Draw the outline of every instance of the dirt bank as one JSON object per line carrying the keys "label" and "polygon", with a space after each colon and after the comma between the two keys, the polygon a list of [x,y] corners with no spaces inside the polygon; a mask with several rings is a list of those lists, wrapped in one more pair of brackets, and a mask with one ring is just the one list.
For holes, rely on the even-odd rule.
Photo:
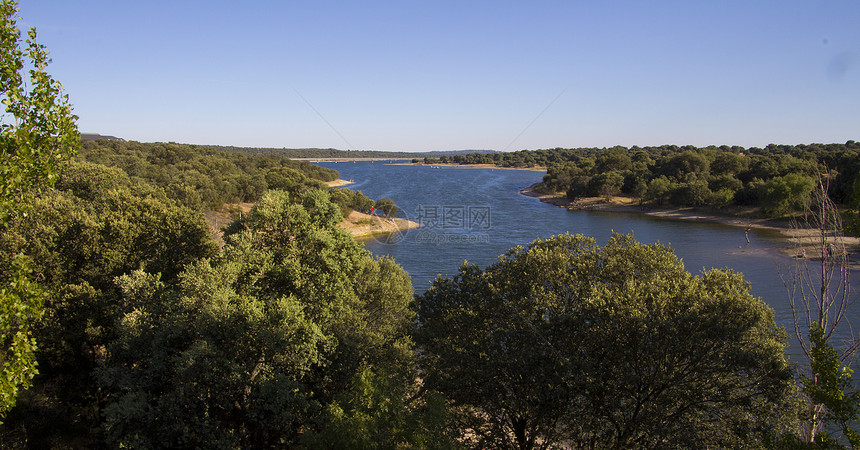
{"label": "dirt bank", "polygon": [[352,182],[354,181],[350,180],[337,179],[335,180],[324,183],[330,187],[339,187],[349,185],[354,183]]}
{"label": "dirt bank", "polygon": [[444,163],[440,163],[426,164],[422,162],[415,163],[407,162],[401,163],[392,163],[389,165],[418,165],[429,166],[433,168],[450,168],[473,169],[493,169],[516,170],[521,170],[546,172],[547,168],[542,166],[526,167],[502,167],[491,164],[466,164]]}
{"label": "dirt bank", "polygon": [[[337,225],[356,238],[362,238],[405,230],[418,227],[419,223],[399,218],[386,219],[380,216],[361,213],[353,210],[347,218]],[[222,228],[243,215],[247,215],[254,205],[250,203],[239,203],[235,204],[227,204],[216,210],[206,210],[205,215],[206,220],[215,239],[220,245],[224,245]]]}
{"label": "dirt bank", "polygon": [[400,218],[395,218],[387,219],[380,216],[367,214],[356,211],[352,211],[347,218],[338,225],[347,231],[355,238],[363,238],[370,237],[381,234],[396,232],[418,227],[419,223]]}
{"label": "dirt bank", "polygon": [[792,225],[789,221],[768,219],[755,217],[725,215],[688,208],[657,208],[639,205],[637,200],[625,197],[589,197],[572,200],[558,194],[544,194],[534,190],[535,184],[519,192],[524,195],[537,198],[544,202],[571,210],[635,213],[676,220],[697,221],[704,221],[751,229],[764,229],[778,231],[786,238],[786,245],[778,251],[784,255],[799,259],[820,260],[822,254],[826,254],[828,243],[836,255],[847,254],[850,269],[860,270],[860,238],[850,237],[841,237],[844,248],[839,248],[839,239],[832,235],[825,236],[823,249],[819,231],[814,229],[800,229]]}

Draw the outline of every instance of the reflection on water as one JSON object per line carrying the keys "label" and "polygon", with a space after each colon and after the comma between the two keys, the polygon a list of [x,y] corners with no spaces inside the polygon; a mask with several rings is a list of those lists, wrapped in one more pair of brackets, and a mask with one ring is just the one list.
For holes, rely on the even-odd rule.
{"label": "reflection on water", "polygon": [[[518,191],[541,180],[543,172],[497,169],[445,168],[360,162],[355,164],[320,163],[340,171],[342,178],[356,180],[350,188],[362,191],[373,199],[388,197],[394,199],[402,211],[397,215],[421,222],[423,226],[393,238],[379,238],[367,241],[365,246],[375,254],[391,256],[411,274],[416,292],[422,293],[437,275],[451,276],[465,260],[485,268],[510,248],[561,233],[582,234],[594,237],[602,245],[613,232],[632,233],[639,242],[669,244],[689,271],[695,273],[712,268],[730,268],[744,273],[754,295],[761,297],[775,309],[777,322],[791,330],[791,313],[781,275],[791,273],[795,261],[777,252],[786,243],[776,231],[751,230],[747,242],[744,229],[720,224],[663,219],[631,213],[568,211],[522,195]],[[855,272],[852,276],[855,286],[860,286],[860,274]],[[851,309],[848,319],[858,319],[856,308]]]}

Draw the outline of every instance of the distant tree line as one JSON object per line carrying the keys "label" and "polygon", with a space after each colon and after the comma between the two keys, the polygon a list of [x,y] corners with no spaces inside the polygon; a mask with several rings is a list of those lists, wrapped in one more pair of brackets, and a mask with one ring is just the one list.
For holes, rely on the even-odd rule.
{"label": "distant tree line", "polygon": [[225,146],[214,146],[211,148],[227,151],[254,155],[255,154],[275,155],[291,158],[372,158],[397,159],[408,159],[425,156],[421,153],[413,152],[396,152],[365,150],[342,150],[331,148],[326,149],[312,148],[303,149],[271,148],[237,147]]}
{"label": "distant tree line", "polygon": [[506,153],[461,155],[432,161],[466,164],[490,163],[503,167],[522,167],[545,166],[548,171],[538,189],[548,193],[563,193],[572,199],[587,196],[629,196],[657,205],[726,207],[734,205],[759,207],[767,216],[780,216],[794,211],[802,206],[813,189],[814,180],[821,174],[829,184],[829,195],[836,203],[855,204],[860,200],[858,178],[860,171],[860,143],[849,141],[844,144],[770,145],[764,148],[714,146],[699,148],[691,146],[627,147],[537,150]]}
{"label": "distant tree line", "polygon": [[450,157],[463,154],[495,153],[490,150],[462,150],[415,152],[398,152],[367,150],[342,150],[330,148],[326,149],[313,148],[301,149],[274,148],[235,147],[229,146],[210,146],[215,149],[248,154],[261,154],[283,156],[290,158],[308,158],[312,159],[337,158],[345,159],[354,158],[370,158],[393,159],[416,159],[428,157]]}

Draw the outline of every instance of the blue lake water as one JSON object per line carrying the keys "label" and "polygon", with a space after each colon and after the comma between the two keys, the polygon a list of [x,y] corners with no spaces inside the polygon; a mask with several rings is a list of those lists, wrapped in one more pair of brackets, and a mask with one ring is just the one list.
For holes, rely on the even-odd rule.
{"label": "blue lake water", "polygon": [[[743,228],[705,222],[695,222],[656,218],[634,213],[568,211],[519,194],[520,190],[542,180],[543,172],[499,169],[459,168],[385,164],[378,162],[319,163],[338,170],[343,178],[355,181],[349,188],[361,191],[373,199],[388,197],[393,199],[402,210],[396,215],[423,223],[422,227],[397,235],[367,240],[365,246],[374,254],[391,256],[411,275],[416,293],[424,292],[437,275],[452,276],[464,260],[486,267],[510,248],[561,233],[582,234],[594,237],[603,245],[613,232],[632,233],[639,242],[670,245],[689,271],[695,273],[712,268],[730,268],[743,273],[754,295],[759,296],[775,310],[777,321],[791,332],[791,312],[781,274],[791,274],[796,260],[781,255],[778,250],[788,244],[780,234],[772,231],[750,230],[748,244]],[[860,323],[855,307],[848,316],[852,323]],[[860,273],[852,274],[853,286],[860,286]]]}

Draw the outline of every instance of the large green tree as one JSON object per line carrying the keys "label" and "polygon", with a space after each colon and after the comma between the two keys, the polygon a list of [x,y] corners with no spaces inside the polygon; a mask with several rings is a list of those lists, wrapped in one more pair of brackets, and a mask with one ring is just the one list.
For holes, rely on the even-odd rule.
{"label": "large green tree", "polygon": [[812,178],[796,173],[790,173],[781,177],[775,177],[760,184],[757,189],[758,198],[762,207],[762,212],[770,216],[780,216],[799,209],[803,209],[811,197],[815,182]]}
{"label": "large green tree", "polygon": [[[48,53],[44,46],[36,43],[36,29],[30,29],[23,51],[20,31],[17,26],[17,1],[3,0],[0,5],[0,100],[6,109],[0,121],[0,227],[4,228],[8,220],[28,204],[33,195],[52,185],[59,167],[79,146],[75,115],[71,111],[67,96],[62,94],[61,85],[45,71],[49,62]],[[38,285],[31,281],[27,258],[19,254],[0,282],[0,383],[0,420],[15,403],[20,388],[28,386],[36,371],[34,354],[36,343],[29,330],[42,314],[42,293]]]}
{"label": "large green tree", "polygon": [[[103,431],[107,443],[113,446],[158,447],[222,446],[256,448],[367,442],[370,430],[384,448],[415,440],[428,429],[405,431],[406,391],[414,379],[412,346],[408,333],[413,318],[411,285],[408,275],[388,258],[375,259],[335,224],[341,220],[340,210],[321,189],[299,194],[269,190],[231,236],[218,256],[197,261],[180,274],[177,286],[165,286],[158,274],[140,270],[116,279],[129,310],[118,320],[118,338],[108,346],[108,356],[99,374],[100,385],[108,394]],[[387,407],[386,412],[368,416],[368,403]]]}
{"label": "large green tree", "polygon": [[792,372],[784,356],[785,332],[775,325],[772,310],[752,295],[741,275],[727,270],[712,270],[697,276],[689,274],[667,246],[638,244],[631,236],[614,235],[604,248],[584,236],[562,235],[511,250],[485,271],[466,263],[453,279],[439,278],[418,300],[419,311],[416,338],[424,358],[425,386],[446,395],[455,407],[453,422],[465,442],[479,446],[530,448],[558,445],[613,448],[696,447],[752,447],[787,424],[783,413],[793,397]]}
{"label": "large green tree", "polygon": [[185,207],[170,199],[163,190],[143,184],[134,184],[123,171],[95,164],[73,163],[62,170],[55,189],[34,200],[28,214],[13,217],[0,237],[0,275],[8,276],[14,255],[19,253],[28,255],[33,277],[44,290],[44,316],[32,329],[39,345],[36,355],[40,370],[33,387],[9,415],[9,430],[25,428],[32,439],[46,439],[41,445],[53,445],[64,440],[61,436],[78,434],[97,426],[103,395],[96,386],[93,371],[105,358],[105,347],[116,338],[115,321],[132,307],[121,300],[115,278],[139,269],[161,274],[162,282],[174,283],[184,266],[202,257],[214,255],[217,249],[201,213]]}

